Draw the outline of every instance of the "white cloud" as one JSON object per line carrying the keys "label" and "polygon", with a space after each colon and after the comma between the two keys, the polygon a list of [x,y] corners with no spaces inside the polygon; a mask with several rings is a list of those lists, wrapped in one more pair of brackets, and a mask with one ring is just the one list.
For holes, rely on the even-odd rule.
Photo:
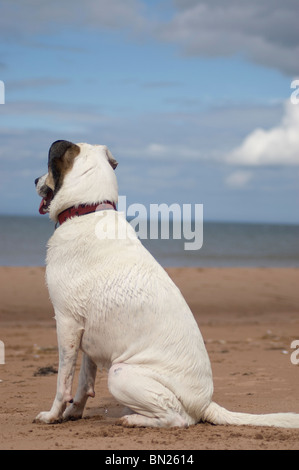
{"label": "white cloud", "polygon": [[144,149],[143,154],[150,157],[155,158],[167,158],[172,159],[176,158],[189,159],[197,159],[201,157],[200,153],[198,149],[194,149],[190,147],[182,145],[181,146],[177,145],[164,145],[155,143],[151,143]]}
{"label": "white cloud", "polygon": [[130,144],[121,148],[116,147],[116,152],[130,158],[141,158],[148,161],[155,160],[177,162],[192,161],[196,162],[205,158],[204,153],[200,151],[198,147],[192,147],[191,145],[177,144],[168,144],[152,143],[145,145],[141,142],[139,142],[134,145]]}
{"label": "white cloud", "polygon": [[248,171],[239,170],[232,173],[227,177],[226,176],[225,182],[226,186],[227,186],[233,189],[241,189],[246,188],[253,175],[252,172]]}
{"label": "white cloud", "polygon": [[288,101],[285,104],[284,115],[279,125],[268,130],[258,128],[251,132],[245,139],[242,144],[227,155],[226,162],[234,164],[255,166],[270,165],[299,165],[299,105],[295,105]]}

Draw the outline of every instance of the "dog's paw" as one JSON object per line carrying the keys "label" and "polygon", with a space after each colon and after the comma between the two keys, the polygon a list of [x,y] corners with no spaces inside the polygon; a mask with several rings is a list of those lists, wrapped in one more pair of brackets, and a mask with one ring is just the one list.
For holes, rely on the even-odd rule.
{"label": "dog's paw", "polygon": [[74,403],[69,406],[66,409],[63,414],[63,421],[73,420],[77,420],[81,419],[83,414],[83,410],[77,406],[76,405],[75,403]]}
{"label": "dog's paw", "polygon": [[62,421],[62,419],[56,416],[55,416],[50,412],[40,412],[33,421],[35,423],[53,424],[58,423]]}
{"label": "dog's paw", "polygon": [[127,416],[123,416],[119,418],[115,421],[115,425],[119,426],[128,427],[136,427],[136,425],[135,424],[131,424],[127,419]]}
{"label": "dog's paw", "polygon": [[120,426],[132,428],[130,427],[143,427],[152,426],[154,421],[153,418],[148,418],[144,416],[137,414],[132,413],[134,414],[125,415],[121,417],[117,420],[115,424]]}

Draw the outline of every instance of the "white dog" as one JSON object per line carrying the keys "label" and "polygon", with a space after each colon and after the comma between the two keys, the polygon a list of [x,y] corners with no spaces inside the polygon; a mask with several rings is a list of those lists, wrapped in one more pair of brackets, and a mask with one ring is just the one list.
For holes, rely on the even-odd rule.
{"label": "white dog", "polygon": [[[36,418],[37,422],[49,423],[81,418],[88,396],[94,397],[94,384],[97,366],[109,368],[108,384],[111,394],[131,412],[120,419],[124,426],[175,426],[186,427],[201,421],[217,424],[245,424],[299,428],[299,415],[291,413],[256,415],[228,411],[212,401],[213,383],[210,362],[201,334],[190,310],[180,292],[164,270],[143,246],[132,228],[116,210],[118,195],[115,171],[117,163],[105,146],[56,141],[49,150],[48,173],[36,180],[37,192],[42,198],[40,213],[49,213],[51,220],[61,223],[49,241],[47,256],[46,280],[55,312],[59,350],[59,368],[56,397],[50,411],[40,413]],[[84,352],[80,372],[78,389],[73,400],[72,384],[79,348]]]}

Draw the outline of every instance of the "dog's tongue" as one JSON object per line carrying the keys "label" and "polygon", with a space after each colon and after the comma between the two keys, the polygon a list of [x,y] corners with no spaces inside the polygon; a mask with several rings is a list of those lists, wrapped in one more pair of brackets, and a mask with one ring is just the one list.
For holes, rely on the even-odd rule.
{"label": "dog's tongue", "polygon": [[49,206],[52,199],[52,193],[50,190],[46,197],[42,198],[42,200],[39,207],[39,213],[43,215],[49,212]]}

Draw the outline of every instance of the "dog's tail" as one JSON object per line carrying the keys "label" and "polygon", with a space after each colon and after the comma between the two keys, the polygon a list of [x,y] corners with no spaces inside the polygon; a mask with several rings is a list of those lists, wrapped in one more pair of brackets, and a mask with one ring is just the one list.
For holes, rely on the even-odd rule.
{"label": "dog's tail", "polygon": [[210,424],[225,425],[242,425],[265,426],[269,426],[285,428],[299,428],[299,414],[291,413],[256,414],[252,414],[237,412],[231,412],[212,401],[205,411],[201,421],[212,423]]}

